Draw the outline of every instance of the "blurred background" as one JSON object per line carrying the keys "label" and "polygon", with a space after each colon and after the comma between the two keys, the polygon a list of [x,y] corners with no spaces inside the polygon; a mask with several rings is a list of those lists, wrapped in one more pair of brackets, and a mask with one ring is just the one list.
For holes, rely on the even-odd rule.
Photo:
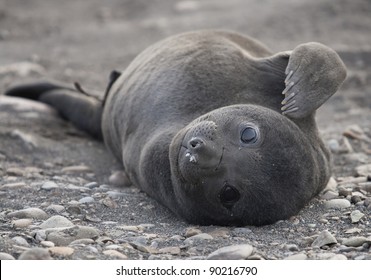
{"label": "blurred background", "polygon": [[[204,0],[177,1],[173,0],[62,0],[0,0],[0,81],[2,89],[14,80],[12,75],[3,76],[11,71],[4,66],[14,63],[25,62],[35,63],[21,65],[24,69],[14,69],[11,74],[23,76],[41,75],[65,81],[78,80],[94,88],[103,89],[109,72],[113,69],[123,70],[135,55],[151,44],[168,36],[181,32],[199,29],[212,28],[230,29],[257,38],[275,52],[294,48],[298,44],[309,41],[319,41],[346,55],[350,52],[369,52],[371,48],[371,0]],[[354,54],[351,60],[349,56],[344,58],[354,62]]]}

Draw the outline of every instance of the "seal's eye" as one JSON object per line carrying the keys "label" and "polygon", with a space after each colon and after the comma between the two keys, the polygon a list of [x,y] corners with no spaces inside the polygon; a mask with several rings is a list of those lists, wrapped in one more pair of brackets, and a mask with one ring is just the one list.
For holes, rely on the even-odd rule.
{"label": "seal's eye", "polygon": [[251,144],[256,142],[258,138],[258,134],[255,128],[251,127],[245,127],[241,132],[241,141],[246,144]]}
{"label": "seal's eye", "polygon": [[240,199],[240,194],[238,190],[234,187],[229,185],[225,185],[221,191],[219,195],[221,203],[226,207],[229,208],[236,202]]}

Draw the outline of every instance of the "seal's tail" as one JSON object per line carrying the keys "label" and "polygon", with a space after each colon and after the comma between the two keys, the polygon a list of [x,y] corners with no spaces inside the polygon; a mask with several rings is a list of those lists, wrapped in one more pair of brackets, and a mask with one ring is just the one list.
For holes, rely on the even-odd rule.
{"label": "seal's tail", "polygon": [[76,85],[76,89],[48,82],[38,82],[36,83],[26,84],[12,87],[6,91],[5,95],[25,98],[39,101],[50,105],[56,109],[60,113],[62,117],[70,121],[79,128],[89,133],[93,136],[102,139],[101,122],[103,107],[103,103],[97,99],[86,94],[77,83]]}

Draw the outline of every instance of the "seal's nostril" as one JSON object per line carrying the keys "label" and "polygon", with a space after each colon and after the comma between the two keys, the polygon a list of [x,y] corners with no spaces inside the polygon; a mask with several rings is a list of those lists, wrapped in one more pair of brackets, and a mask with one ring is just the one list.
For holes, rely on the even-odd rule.
{"label": "seal's nostril", "polygon": [[193,149],[193,150],[201,148],[204,144],[204,142],[201,138],[197,137],[193,138],[188,142],[188,148]]}

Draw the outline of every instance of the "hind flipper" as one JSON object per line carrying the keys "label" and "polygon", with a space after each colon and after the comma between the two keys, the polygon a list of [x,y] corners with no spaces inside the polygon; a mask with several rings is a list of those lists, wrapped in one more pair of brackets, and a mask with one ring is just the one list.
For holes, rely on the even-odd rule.
{"label": "hind flipper", "polygon": [[79,128],[86,131],[95,137],[102,139],[101,124],[102,109],[103,111],[102,103],[95,98],[84,95],[72,88],[54,83],[45,82],[26,84],[13,87],[6,91],[5,95],[16,97],[20,97],[39,101],[47,104],[55,108],[61,115],[61,116],[70,121]]}
{"label": "hind flipper", "polygon": [[286,76],[285,82],[286,88],[282,93],[285,97],[282,102],[282,114],[287,115],[288,117],[297,119],[304,118],[310,115],[324,103],[329,98],[337,91],[346,76],[346,68],[342,61],[336,52],[329,48],[321,44],[312,42],[300,45],[294,49],[290,55],[289,61],[285,72]]}

